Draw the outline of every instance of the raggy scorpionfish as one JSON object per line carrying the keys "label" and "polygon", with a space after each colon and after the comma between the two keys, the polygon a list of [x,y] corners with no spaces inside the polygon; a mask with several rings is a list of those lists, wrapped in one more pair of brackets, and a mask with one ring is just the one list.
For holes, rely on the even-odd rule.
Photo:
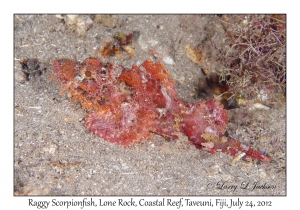
{"label": "raggy scorpionfish", "polygon": [[86,58],[83,62],[78,62],[67,59],[54,60],[52,64],[55,73],[50,78],[57,78],[62,84],[62,93],[69,92],[71,95],[71,102],[80,101],[83,108],[90,111],[86,121],[86,127],[96,135],[108,141],[118,143],[125,146],[132,144],[151,137],[151,132],[173,139],[177,139],[181,133],[187,136],[189,140],[196,148],[206,150],[213,154],[219,151],[233,156],[237,156],[269,162],[272,158],[262,154],[258,151],[235,140],[228,138],[223,135],[225,131],[228,120],[228,116],[226,111],[223,107],[216,99],[212,99],[195,103],[189,103],[181,100],[177,95],[174,83],[169,74],[161,63],[155,63],[148,59],[139,66],[133,65],[131,69],[126,69],[111,63],[105,63],[96,58]]}

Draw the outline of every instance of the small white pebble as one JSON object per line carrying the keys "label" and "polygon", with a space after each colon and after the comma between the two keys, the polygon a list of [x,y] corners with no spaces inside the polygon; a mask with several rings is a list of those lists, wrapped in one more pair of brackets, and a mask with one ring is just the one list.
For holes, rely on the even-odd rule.
{"label": "small white pebble", "polygon": [[260,109],[269,110],[270,108],[269,107],[264,105],[260,103],[254,103],[251,108],[254,109]]}
{"label": "small white pebble", "polygon": [[173,59],[171,57],[167,56],[163,58],[163,62],[167,64],[173,65],[175,63]]}
{"label": "small white pebble", "polygon": [[59,14],[60,15],[55,15],[56,18],[60,19],[64,19],[64,17],[63,16]]}
{"label": "small white pebble", "polygon": [[243,19],[243,24],[245,24],[245,26],[248,22],[249,21],[245,19],[244,21]]}

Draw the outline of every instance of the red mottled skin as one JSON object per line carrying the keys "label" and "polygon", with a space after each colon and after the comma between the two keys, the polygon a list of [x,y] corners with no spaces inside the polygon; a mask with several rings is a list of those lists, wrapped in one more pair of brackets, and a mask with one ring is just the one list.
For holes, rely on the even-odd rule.
{"label": "red mottled skin", "polygon": [[62,93],[67,91],[72,95],[71,102],[80,101],[84,109],[91,110],[86,122],[87,128],[100,137],[111,142],[115,142],[126,146],[151,137],[151,132],[174,139],[178,138],[181,133],[187,136],[189,140],[196,148],[206,150],[214,154],[217,151],[221,151],[233,156],[239,155],[243,153],[245,157],[269,162],[271,158],[262,154],[250,147],[244,145],[237,141],[223,137],[228,120],[228,116],[226,111],[218,101],[214,99],[192,103],[185,102],[178,98],[174,83],[169,74],[161,63],[154,63],[150,60],[147,60],[139,66],[133,65],[132,69],[127,69],[108,63],[104,63],[96,58],[88,58],[82,62],[78,62],[66,59],[55,60],[52,64],[54,71],[52,78],[56,78],[63,84]]}

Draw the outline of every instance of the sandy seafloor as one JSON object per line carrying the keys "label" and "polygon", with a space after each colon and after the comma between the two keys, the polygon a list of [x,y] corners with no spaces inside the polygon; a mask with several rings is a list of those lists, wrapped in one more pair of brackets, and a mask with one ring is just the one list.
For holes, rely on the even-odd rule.
{"label": "sandy seafloor", "polygon": [[[46,70],[39,76],[32,77],[23,83],[15,79],[14,88],[14,190],[16,195],[154,195],[196,195],[286,195],[286,118],[285,105],[275,106],[268,110],[250,110],[246,107],[229,110],[228,134],[240,141],[247,141],[254,138],[253,147],[269,153],[274,159],[269,163],[238,161],[235,166],[231,165],[233,157],[220,153],[213,155],[205,151],[199,150],[189,144],[186,137],[176,140],[168,140],[153,134],[153,138],[127,148],[103,140],[87,130],[84,125],[84,118],[87,113],[80,108],[80,104],[71,104],[68,97],[60,95],[59,88],[53,80],[49,82],[48,78],[52,71],[49,67],[52,60],[63,58],[76,59],[81,61],[90,56],[95,56],[105,61],[110,61],[128,68],[147,59],[156,59],[146,50],[151,47],[167,52],[175,63],[165,62],[165,67],[175,81],[179,97],[187,101],[194,102],[202,99],[196,97],[197,85],[204,76],[199,66],[187,58],[184,47],[200,41],[206,37],[213,37],[214,33],[209,26],[219,27],[218,17],[213,15],[201,15],[193,17],[192,21],[180,15],[121,15],[116,17],[125,23],[120,27],[112,28],[96,22],[87,32],[85,36],[80,36],[69,30],[65,23],[53,15],[14,15],[14,74],[21,71],[20,60],[25,57],[38,59]],[[116,56],[104,59],[97,50],[117,31],[127,33],[138,31],[140,36],[134,43],[135,56]],[[252,189],[256,182],[265,189]],[[247,190],[240,187],[248,183]]]}

